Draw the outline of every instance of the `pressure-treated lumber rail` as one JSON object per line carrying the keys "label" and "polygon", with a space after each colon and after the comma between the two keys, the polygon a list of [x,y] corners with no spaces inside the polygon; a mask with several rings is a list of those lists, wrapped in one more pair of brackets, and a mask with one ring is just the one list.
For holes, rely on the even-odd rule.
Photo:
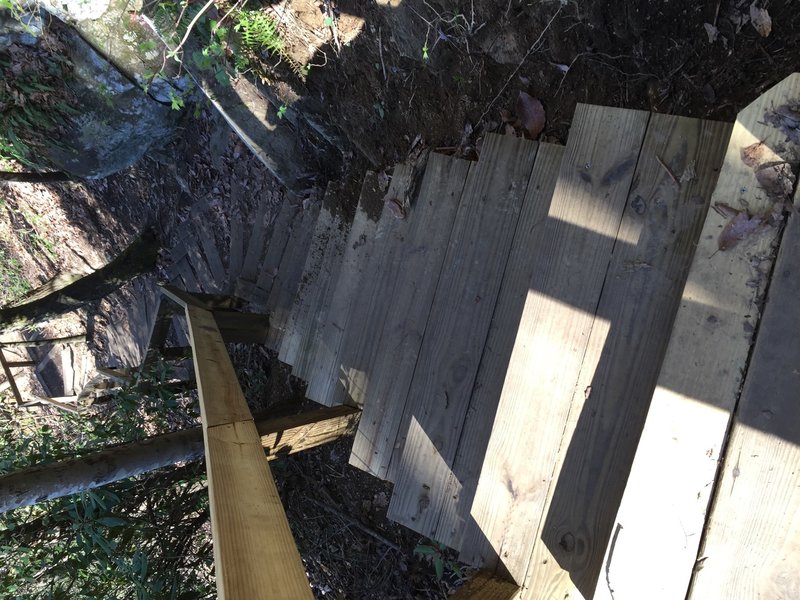
{"label": "pressure-treated lumber rail", "polygon": [[218,597],[224,599],[312,599],[312,593],[257,431],[213,314],[204,304],[191,295],[171,287],[164,287],[162,292],[185,309],[194,356],[194,365],[198,386],[205,445]]}

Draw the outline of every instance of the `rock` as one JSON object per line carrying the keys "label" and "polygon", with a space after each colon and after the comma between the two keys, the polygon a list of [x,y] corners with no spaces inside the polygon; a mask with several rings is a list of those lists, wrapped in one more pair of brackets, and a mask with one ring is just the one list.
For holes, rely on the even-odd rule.
{"label": "rock", "polygon": [[179,113],[151,98],[104,59],[74,31],[63,27],[62,38],[67,46],[67,54],[73,65],[73,73],[67,84],[74,92],[80,112],[72,117],[65,126],[66,132],[58,143],[47,149],[47,158],[58,168],[82,178],[102,178],[136,163],[151,147],[164,144],[174,133]]}
{"label": "rock", "polygon": [[8,10],[0,10],[0,50],[3,50],[16,43],[28,46],[32,46],[36,45],[38,36],[40,35],[42,27],[42,19],[38,12],[24,13],[17,17]]}

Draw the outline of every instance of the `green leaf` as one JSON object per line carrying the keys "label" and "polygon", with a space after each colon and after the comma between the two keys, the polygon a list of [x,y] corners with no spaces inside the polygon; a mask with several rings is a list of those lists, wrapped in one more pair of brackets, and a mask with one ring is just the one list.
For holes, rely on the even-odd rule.
{"label": "green leaf", "polygon": [[442,558],[438,556],[433,560],[434,567],[436,574],[437,580],[441,580],[443,576],[444,572],[444,564]]}
{"label": "green leaf", "polygon": [[324,22],[323,22],[326,27],[332,27],[334,23],[334,19],[329,16],[327,17],[325,17]]}
{"label": "green leaf", "polygon": [[437,554],[437,550],[429,545],[417,545],[413,551],[414,554],[418,554],[423,556]]}
{"label": "green leaf", "polygon": [[127,524],[127,521],[124,519],[116,517],[101,517],[103,518],[97,519],[97,523],[109,527],[115,527],[125,525]]}

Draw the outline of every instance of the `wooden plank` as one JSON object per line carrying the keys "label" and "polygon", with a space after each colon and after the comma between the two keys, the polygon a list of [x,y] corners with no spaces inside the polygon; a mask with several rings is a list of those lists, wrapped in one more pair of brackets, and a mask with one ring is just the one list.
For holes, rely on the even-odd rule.
{"label": "wooden plank", "polygon": [[330,182],[312,235],[311,242],[307,252],[305,263],[298,287],[292,303],[290,313],[287,319],[279,353],[280,360],[294,366],[298,360],[304,338],[308,331],[311,314],[325,287],[329,273],[329,252],[332,238],[337,237],[342,223],[334,203],[339,187]]}
{"label": "wooden plank", "polygon": [[250,281],[256,281],[259,270],[269,227],[265,221],[269,207],[267,201],[267,197],[261,198],[253,222],[253,226],[247,246],[247,250],[244,259],[240,277]]}
{"label": "wooden plank", "polygon": [[[235,209],[231,211],[230,220],[230,243],[226,285],[226,289],[230,292],[234,291],[237,280],[241,273],[244,259],[245,228],[243,222],[243,217],[239,209]],[[235,177],[231,183],[231,191],[230,193],[232,202],[238,203],[243,193],[242,183]]]}
{"label": "wooden plank", "polygon": [[226,343],[264,344],[267,340],[269,328],[269,316],[255,313],[248,313],[231,310],[216,310],[212,312],[225,344]]}
{"label": "wooden plank", "polygon": [[534,269],[541,266],[530,253],[539,234],[539,227],[546,217],[557,180],[564,147],[550,144],[540,144],[531,174],[512,246],[471,397],[463,431],[446,489],[439,507],[440,514],[430,521],[436,523],[436,528],[431,537],[448,546],[460,549],[491,431],[492,421],[487,415],[493,415],[501,392]]}
{"label": "wooden plank", "polygon": [[386,516],[425,534],[435,531],[468,408],[471,394],[534,162],[538,144],[510,136],[491,135],[485,138],[480,161],[468,175],[440,276],[396,439],[391,445],[393,449],[388,476],[397,483]]}
{"label": "wooden plank", "polygon": [[483,570],[472,576],[470,580],[449,597],[452,600],[512,600],[517,597],[520,589],[516,584],[500,578],[494,575],[491,571]]}
{"label": "wooden plank", "polygon": [[265,256],[260,268],[256,282],[257,291],[263,290],[263,300],[258,301],[265,303],[279,269],[283,255],[290,237],[293,222],[297,216],[298,208],[286,197],[275,220]]}
{"label": "wooden plank", "polygon": [[196,275],[197,287],[196,291],[221,291],[219,285],[211,271],[202,254],[198,240],[196,238],[186,242],[187,252],[185,259],[190,265]]}
{"label": "wooden plank", "polygon": [[[535,536],[536,524],[541,517],[554,464],[598,302],[648,120],[648,113],[584,105],[577,106],[549,213],[530,252],[541,267],[534,271],[498,406],[471,514],[477,531],[502,558],[513,580],[523,582]],[[462,555],[469,562],[480,562],[481,556]],[[464,541],[465,548],[480,548],[480,543]]]}
{"label": "wooden plank", "polygon": [[[217,595],[228,600],[278,599],[293,600],[303,598],[313,598],[308,580],[256,430],[253,420],[243,421],[204,428]],[[221,397],[209,397],[201,390],[201,398],[223,401]],[[202,352],[202,343],[195,347],[197,353]]]}
{"label": "wooden plank", "polygon": [[[702,567],[695,572],[689,599],[764,598],[795,598],[800,591],[800,490],[797,478],[800,467],[800,406],[797,401],[800,382],[797,360],[800,355],[800,310],[797,301],[800,296],[800,215],[794,211],[789,217],[776,262],[766,304],[733,425],[699,557]],[[795,206],[800,205],[800,191],[795,196]]]}
{"label": "wooden plank", "polygon": [[[556,469],[558,480],[549,490],[546,520],[539,527],[527,582],[529,598],[547,598],[578,589],[584,598],[593,598],[600,576],[605,552],[613,534],[614,522],[671,333],[675,313],[723,159],[731,128],[729,124],[663,115],[652,115],[636,170],[589,341],[575,391]],[[678,186],[673,173],[682,173],[691,166],[696,175]]]}
{"label": "wooden plank", "polygon": [[205,261],[212,275],[215,289],[222,292],[226,286],[226,272],[217,248],[213,231],[209,228],[199,223],[195,223],[195,230],[199,239]]}
{"label": "wooden plank", "polygon": [[324,404],[337,380],[337,362],[345,330],[349,327],[353,306],[361,301],[357,295],[366,264],[372,251],[378,222],[369,218],[364,206],[377,203],[383,194],[376,173],[368,171],[363,182],[359,202],[354,219],[344,250],[344,256],[335,287],[331,285],[331,298],[326,302],[329,306],[322,329],[314,343],[314,352],[307,377],[308,383],[306,397]]}
{"label": "wooden plank", "polygon": [[[375,235],[375,250],[367,264],[356,297],[360,299],[352,307],[351,323],[355,324],[344,331],[339,355],[335,369],[337,380],[322,403],[328,405],[347,403],[363,406],[368,365],[374,358],[386,309],[384,304],[377,304],[373,301],[382,293],[386,286],[392,285],[396,274],[396,264],[402,264],[402,259],[394,257],[404,254],[398,240],[402,240],[416,221],[413,216],[403,219],[396,219],[389,207],[384,204]],[[416,206],[410,195],[418,171],[411,165],[399,164],[394,167],[391,181],[384,199],[409,197],[409,206]],[[448,227],[452,227],[452,214],[448,221]],[[386,278],[387,273],[393,273],[392,278]]]}
{"label": "wooden plank", "polygon": [[[616,519],[613,552],[609,541],[603,572],[611,583],[616,600],[639,598],[644,589],[652,599],[669,599],[685,596],[697,555],[712,490],[730,418],[742,381],[741,370],[745,367],[751,343],[751,333],[759,322],[758,306],[772,262],[773,229],[766,230],[723,252],[718,249],[718,236],[727,219],[709,210],[689,274],[628,481]],[[800,76],[794,75],[775,87],[740,113],[733,129],[717,185],[710,201],[760,209],[771,201],[761,189],[751,168],[741,162],[741,149],[762,140],[773,150],[784,144],[784,136],[764,122],[764,113],[800,97]],[[607,585],[598,585],[597,597],[611,600]],[[658,561],[650,560],[657,550]]]}
{"label": "wooden plank", "polygon": [[194,353],[194,366],[200,397],[201,418],[205,427],[212,427],[222,424],[252,419],[220,332],[211,312],[190,304],[185,307],[191,343]]}
{"label": "wooden plank", "polygon": [[[20,391],[17,385],[12,372],[1,348],[0,349],[0,364],[6,377],[6,381],[11,389],[14,397],[16,400],[18,405],[21,405],[23,401]],[[41,364],[45,364],[43,360]]]}
{"label": "wooden plank", "polygon": [[317,203],[308,207],[302,214],[302,219],[293,226],[278,272],[266,304],[266,312],[270,313],[271,323],[271,329],[268,344],[273,349],[279,348],[305,265],[313,231],[321,208],[321,204]]}
{"label": "wooden plank", "polygon": [[357,426],[361,412],[358,408],[346,406],[337,406],[310,410],[297,415],[275,418],[264,421],[256,421],[256,426],[261,442],[270,460],[334,441],[344,435],[352,434]]}
{"label": "wooden plank", "polygon": [[[417,200],[406,220],[395,219],[387,208],[380,224],[387,224],[386,232],[377,231],[375,247],[382,246],[383,251],[374,253],[363,277],[365,293],[359,295],[367,312],[351,317],[351,330],[359,334],[343,339],[342,366],[347,393],[353,402],[364,403],[365,412],[355,438],[350,463],[383,479],[387,477],[391,456],[430,312],[464,185],[472,166],[469,162],[435,154],[431,154]],[[401,178],[389,192],[403,193],[401,187],[411,182]]]}

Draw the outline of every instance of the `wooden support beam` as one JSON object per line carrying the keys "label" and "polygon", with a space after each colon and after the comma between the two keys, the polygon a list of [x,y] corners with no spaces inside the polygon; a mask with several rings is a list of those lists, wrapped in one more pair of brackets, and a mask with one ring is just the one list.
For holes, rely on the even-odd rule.
{"label": "wooden support beam", "polygon": [[5,358],[1,346],[0,348],[0,365],[1,365],[8,383],[16,400],[18,405],[22,405],[23,401],[20,391],[14,379],[14,376],[8,363]]}
{"label": "wooden support beam", "polygon": [[86,335],[84,334],[54,338],[35,340],[30,340],[8,341],[0,342],[0,347],[38,347],[48,345],[82,343],[86,341]]}
{"label": "wooden support beam", "polygon": [[36,366],[38,362],[31,360],[24,360],[20,361],[8,361],[7,364],[10,368],[19,368]]}
{"label": "wooden support beam", "polygon": [[520,590],[519,586],[514,583],[498,577],[488,570],[482,570],[476,574],[450,597],[450,600],[513,600],[517,597]]}

